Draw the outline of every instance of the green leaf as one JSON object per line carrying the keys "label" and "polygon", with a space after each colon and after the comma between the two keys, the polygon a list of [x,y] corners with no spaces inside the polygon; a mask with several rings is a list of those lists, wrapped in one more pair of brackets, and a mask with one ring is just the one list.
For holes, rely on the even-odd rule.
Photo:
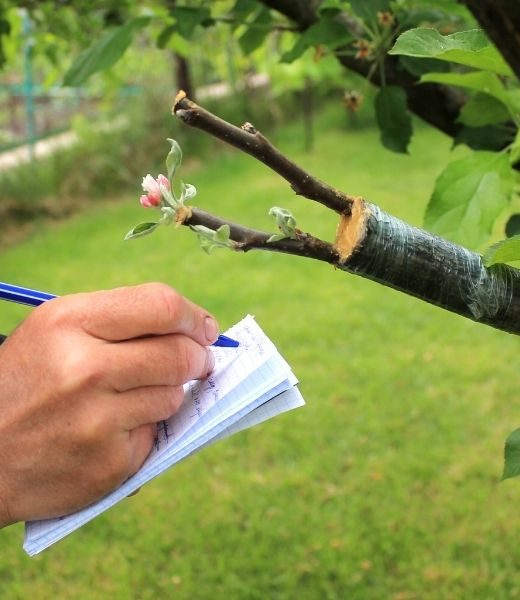
{"label": "green leaf", "polygon": [[331,18],[327,17],[319,20],[298,36],[297,40],[292,49],[284,53],[281,58],[281,63],[290,63],[298,58],[310,47],[320,45],[324,45],[331,49],[334,49],[349,43],[353,38],[343,24]]}
{"label": "green leaf", "polygon": [[125,240],[133,239],[139,237],[150,234],[159,226],[159,222],[145,222],[137,225],[128,232],[125,236]]}
{"label": "green leaf", "polygon": [[505,233],[507,237],[512,237],[520,234],[520,213],[515,213],[509,218],[506,224],[505,229]]}
{"label": "green leaf", "polygon": [[506,440],[504,452],[504,469],[502,477],[503,480],[517,476],[520,474],[520,429],[517,429],[512,432]]}
{"label": "green leaf", "polygon": [[63,82],[63,86],[80,86],[94,73],[100,71],[105,70],[113,66],[122,56],[132,41],[134,33],[146,26],[150,21],[150,16],[143,16],[134,18],[123,25],[112,30],[105,34],[77,57],[65,75]]}
{"label": "green leaf", "polygon": [[270,31],[272,20],[270,10],[266,7],[262,7],[251,22],[247,26],[247,28],[238,41],[243,54],[248,55],[258,48],[263,42]]}
{"label": "green leaf", "polygon": [[384,146],[390,150],[400,153],[406,153],[412,134],[412,121],[406,105],[406,95],[403,89],[397,86],[387,86],[380,89],[375,98],[375,107],[377,120],[381,133],[381,140]]}
{"label": "green leaf", "polygon": [[389,52],[389,54],[429,58],[435,58],[460,64],[509,76],[514,75],[505,61],[481,30],[476,29],[443,36],[437,30],[428,28],[416,28],[404,32],[397,40],[394,46]]}
{"label": "green leaf", "polygon": [[506,124],[498,124],[496,125],[489,125],[481,127],[465,127],[457,133],[454,139],[454,146],[464,144],[475,150],[480,150],[499,151],[510,145],[514,138],[514,129]]}
{"label": "green leaf", "polygon": [[229,241],[230,235],[230,227],[228,224],[224,224],[219,227],[216,231],[215,238],[215,240],[224,244],[225,244]]}
{"label": "green leaf", "polygon": [[171,14],[176,18],[176,29],[179,34],[186,39],[191,39],[192,36],[196,27],[211,17],[211,13],[210,8],[205,7],[174,6],[171,10]]}
{"label": "green leaf", "polygon": [[476,152],[469,156],[450,163],[437,179],[434,191],[427,208],[424,221],[426,229],[473,249],[477,248],[487,240],[496,219],[508,204],[513,191],[515,177],[506,154],[487,152]]}
{"label": "green leaf", "polygon": [[171,143],[171,148],[166,158],[166,163],[168,178],[171,183],[177,169],[182,161],[182,151],[180,146],[176,140],[167,137],[167,141]]}
{"label": "green leaf", "polygon": [[171,24],[164,27],[157,38],[157,47],[160,49],[164,49],[168,43],[170,39],[177,29],[176,25]]}
{"label": "green leaf", "polygon": [[437,60],[438,59],[420,58],[412,57],[403,55],[399,57],[399,62],[407,71],[416,76],[419,77],[431,72],[448,72],[451,66],[446,62]]}
{"label": "green leaf", "polygon": [[516,135],[510,149],[510,163],[515,166],[520,160],[520,129],[516,131]]}
{"label": "green leaf", "polygon": [[510,113],[502,102],[492,96],[482,93],[477,93],[474,97],[470,98],[463,108],[457,120],[466,125],[472,127],[480,127],[504,122],[510,119]]}
{"label": "green leaf", "polygon": [[250,14],[257,9],[258,5],[256,0],[237,0],[235,4],[231,10],[231,14],[235,20],[234,27],[245,21]]}
{"label": "green leaf", "polygon": [[377,23],[377,13],[380,12],[390,11],[390,0],[350,0],[350,4],[353,11],[357,16],[370,25]]}
{"label": "green leaf", "polygon": [[520,104],[518,95],[511,90],[507,90],[496,74],[484,71],[478,71],[469,73],[432,73],[424,75],[421,79],[421,83],[428,82],[432,82],[461,87],[483,93],[493,97],[504,105],[508,110],[512,118],[516,119],[520,110]]}
{"label": "green leaf", "polygon": [[483,263],[488,267],[494,264],[520,261],[520,235],[516,235],[501,241],[495,244],[486,250],[483,256]]}

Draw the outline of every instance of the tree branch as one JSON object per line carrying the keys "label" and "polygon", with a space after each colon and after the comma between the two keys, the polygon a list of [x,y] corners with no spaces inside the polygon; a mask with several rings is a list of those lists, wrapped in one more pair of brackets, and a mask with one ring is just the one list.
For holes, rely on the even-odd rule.
{"label": "tree branch", "polygon": [[230,124],[202,108],[186,97],[185,93],[182,91],[177,94],[171,111],[185,123],[202,130],[251,155],[262,162],[289,182],[295,193],[318,202],[340,214],[349,214],[353,198],[312,177],[308,173],[291,161],[278,150],[259,132],[251,124],[246,123],[240,128]]}
{"label": "tree branch", "polygon": [[236,250],[246,252],[252,250],[264,250],[300,256],[326,262],[333,265],[339,265],[339,254],[332,244],[319,239],[311,235],[297,230],[297,239],[286,238],[275,242],[267,242],[271,234],[242,226],[206,212],[197,208],[193,208],[189,217],[184,220],[182,224],[188,226],[203,225],[215,231],[223,225],[230,225],[230,239],[237,243]]}
{"label": "tree branch", "polygon": [[460,0],[472,13],[485,30],[487,34],[502,54],[518,78],[520,78],[520,3],[516,0]]}
{"label": "tree branch", "polygon": [[[313,200],[317,190],[320,203],[340,214],[334,244],[329,243],[297,230],[295,239],[285,239],[268,244],[268,234],[232,223],[195,208],[183,222],[187,225],[201,224],[214,230],[227,223],[230,227],[230,238],[237,243],[237,250],[263,249],[297,255],[324,261],[344,271],[360,275],[481,323],[512,333],[520,334],[520,270],[504,265],[486,268],[478,254],[403,222],[360,198],[343,194],[304,172],[276,149],[250,125],[244,130],[236,127],[198,106],[180,93],[176,98],[173,113],[186,124],[197,127],[251,155],[273,169],[288,181],[292,187],[310,194],[299,192]],[[336,202],[339,197],[348,199],[349,211],[339,210]],[[336,200],[330,203],[330,189]],[[295,179],[303,174],[302,182]]]}

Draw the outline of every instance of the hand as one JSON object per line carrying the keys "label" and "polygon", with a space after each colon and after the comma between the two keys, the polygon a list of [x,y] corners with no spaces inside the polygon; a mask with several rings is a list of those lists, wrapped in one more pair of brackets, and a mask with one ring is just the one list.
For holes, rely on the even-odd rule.
{"label": "hand", "polygon": [[163,284],[146,284],[139,286],[66,296],[49,301],[34,310],[0,347],[0,527],[14,522],[60,516],[84,507],[118,486],[139,469],[152,448],[157,422],[168,418],[178,410],[183,398],[182,384],[190,380],[207,376],[213,367],[213,356],[206,346],[216,341],[219,326],[211,315]]}

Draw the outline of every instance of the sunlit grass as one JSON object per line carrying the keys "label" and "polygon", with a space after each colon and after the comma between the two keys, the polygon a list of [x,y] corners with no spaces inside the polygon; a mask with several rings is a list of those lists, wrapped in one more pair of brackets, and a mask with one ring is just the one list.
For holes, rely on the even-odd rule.
{"label": "sunlit grass", "polygon": [[[317,262],[263,253],[204,255],[191,231],[169,229],[133,242],[121,241],[128,228],[148,216],[132,197],[125,201],[110,201],[66,222],[47,226],[24,243],[1,253],[0,279],[39,287],[59,294],[154,280],[165,281],[216,313],[224,329],[248,313],[254,314],[298,374],[307,406],[228,440],[188,459],[129,499],[37,558],[29,559],[21,551],[22,526],[15,526],[0,532],[0,596],[4,598],[154,598],[158,596],[191,599],[339,598],[374,599],[512,598],[520,594],[517,524],[520,483],[500,481],[503,440],[520,422],[516,406],[518,338],[474,323]],[[296,125],[278,134],[279,145],[315,175],[350,193],[363,195],[395,215],[418,225],[435,177],[448,159],[449,140],[420,128],[410,156],[394,156],[380,147],[375,130],[322,129],[313,154],[301,153]],[[214,160],[180,175],[199,188],[198,206],[260,228],[274,229],[266,211],[274,204],[292,209],[301,228],[332,240],[336,221],[319,206],[294,196],[285,183],[249,157],[220,149]],[[9,332],[28,311],[21,306],[1,305],[0,331]]]}

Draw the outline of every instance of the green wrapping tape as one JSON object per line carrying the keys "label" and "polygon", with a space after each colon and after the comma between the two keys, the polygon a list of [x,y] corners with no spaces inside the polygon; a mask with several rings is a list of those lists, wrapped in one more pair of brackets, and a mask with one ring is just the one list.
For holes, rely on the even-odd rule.
{"label": "green wrapping tape", "polygon": [[496,265],[490,268],[484,266],[480,255],[423,230],[409,225],[383,211],[373,204],[365,203],[365,233],[360,242],[343,264],[342,269],[363,276],[422,299],[430,303],[499,328],[520,333],[520,271],[506,265]]}

